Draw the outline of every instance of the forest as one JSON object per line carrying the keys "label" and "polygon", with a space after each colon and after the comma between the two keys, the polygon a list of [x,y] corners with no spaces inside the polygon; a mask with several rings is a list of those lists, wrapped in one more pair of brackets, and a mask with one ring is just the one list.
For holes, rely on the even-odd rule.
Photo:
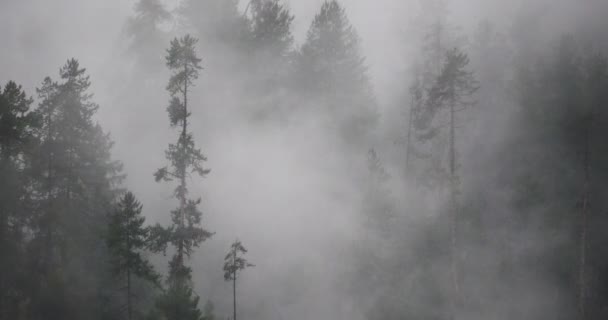
{"label": "forest", "polygon": [[0,209],[0,320],[339,320],[608,319],[608,202],[608,101],[608,1],[551,0],[129,0],[88,1],[0,0]]}

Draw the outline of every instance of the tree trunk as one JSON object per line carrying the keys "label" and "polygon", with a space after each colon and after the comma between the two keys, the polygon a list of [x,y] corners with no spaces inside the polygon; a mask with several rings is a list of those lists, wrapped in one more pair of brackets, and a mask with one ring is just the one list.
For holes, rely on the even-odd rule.
{"label": "tree trunk", "polygon": [[[179,170],[181,190],[180,199],[180,224],[179,228],[183,231],[185,224],[185,218],[186,196],[185,192],[186,188],[186,164],[184,155],[186,148],[187,126],[188,126],[187,117],[188,112],[187,109],[187,102],[188,80],[187,75],[188,69],[186,63],[184,66],[184,72],[185,76],[183,97],[184,101],[184,116],[181,137],[182,158],[179,163],[180,167]],[[180,238],[178,245],[178,259],[180,268],[183,268],[184,264],[184,239]]]}
{"label": "tree trunk", "polygon": [[6,238],[8,238],[7,231],[8,227],[7,218],[8,220],[7,213],[2,206],[0,209],[0,256],[5,257],[5,258],[0,259],[0,319],[4,319],[8,316],[5,312],[5,292],[8,292],[6,283],[5,278],[5,274],[8,268],[7,264],[7,260],[6,247],[8,242]]}
{"label": "tree trunk", "polygon": [[458,271],[457,236],[457,220],[458,216],[457,191],[456,158],[455,133],[455,102],[453,98],[450,104],[450,126],[449,149],[450,191],[450,202],[449,206],[450,216],[450,249],[451,277],[453,290],[452,295],[452,313],[451,318],[455,320],[456,316],[455,314],[456,302],[458,301],[459,291]]}
{"label": "tree trunk", "polygon": [[[236,282],[237,274],[236,267],[233,273],[233,320],[237,320],[236,307]],[[236,266],[236,248],[233,253],[233,261]]]}
{"label": "tree trunk", "polygon": [[[127,270],[127,297],[128,319],[132,320],[132,313],[131,290],[131,268],[130,253],[132,248],[131,247],[131,237],[129,233],[129,228],[127,227],[126,237],[127,249],[127,264],[126,262]],[[127,219],[127,224],[129,224],[128,221]]]}
{"label": "tree trunk", "polygon": [[132,320],[132,311],[131,292],[131,273],[129,268],[127,271],[127,301],[128,315],[128,319],[131,320]]}

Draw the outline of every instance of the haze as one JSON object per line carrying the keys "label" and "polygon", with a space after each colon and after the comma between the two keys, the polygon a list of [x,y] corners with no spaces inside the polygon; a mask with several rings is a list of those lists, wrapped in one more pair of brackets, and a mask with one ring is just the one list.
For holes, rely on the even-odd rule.
{"label": "haze", "polygon": [[[425,0],[339,0],[360,40],[360,51],[372,91],[369,124],[354,114],[369,107],[330,107],[343,101],[332,94],[348,87],[349,77],[313,80],[311,85],[297,73],[308,31],[325,0],[278,0],[295,17],[290,27],[294,40],[283,62],[273,56],[257,56],[255,43],[205,35],[201,26],[209,16],[194,10],[180,10],[187,0],[160,1],[172,16],[156,25],[149,39],[129,29],[129,21],[137,16],[135,0],[0,0],[0,86],[13,79],[33,99],[32,110],[42,101],[36,93],[46,75],[55,79],[68,58],[76,58],[90,76],[92,100],[101,106],[94,118],[114,142],[111,158],[123,162],[126,178],[120,187],[132,191],[142,204],[147,225],[170,225],[170,211],[176,206],[172,183],[155,183],[153,172],[167,164],[165,149],[178,138],[178,131],[170,127],[166,111],[170,98],[166,89],[170,74],[164,60],[171,39],[189,34],[199,39],[195,47],[203,68],[189,94],[190,128],[195,142],[209,160],[203,165],[212,171],[203,178],[193,175],[187,184],[192,198],[201,197],[202,226],[216,234],[196,248],[187,263],[192,269],[192,281],[201,310],[207,300],[214,304],[216,319],[232,319],[233,287],[224,280],[222,267],[228,246],[237,238],[248,248],[247,259],[256,265],[239,273],[237,295],[240,320],[384,319],[602,319],[608,315],[608,250],[604,249],[607,205],[604,195],[608,181],[606,127],[608,105],[598,102],[590,144],[590,178],[584,179],[580,136],[570,137],[579,124],[552,118],[568,89],[557,84],[575,79],[585,93],[586,64],[581,62],[581,77],[559,76],[557,64],[566,37],[574,38],[576,61],[586,61],[590,53],[605,54],[608,47],[608,1],[598,0],[571,1],[565,0],[446,0],[445,14],[425,8]],[[433,106],[438,114],[427,124],[412,125],[413,89],[418,79],[426,107],[432,104],[433,85],[439,86],[446,53],[456,46],[471,59],[465,69],[471,71],[479,88],[465,97],[456,128],[456,171],[449,173],[450,152],[446,118],[440,102]],[[446,29],[439,63],[431,58],[434,53],[425,44],[437,19]],[[450,246],[450,192],[459,198],[458,250]],[[164,280],[173,248],[165,254],[144,252]],[[586,264],[581,268],[579,219],[582,209],[587,216]],[[449,265],[458,265],[460,288],[455,291]],[[492,26],[487,43],[477,37],[484,22]],[[361,101],[363,89],[344,89],[353,100]],[[236,6],[243,18],[252,16],[244,0]],[[574,99],[563,110],[586,103],[586,98]],[[275,74],[288,74],[282,81],[264,82]],[[425,140],[432,127],[442,133]],[[407,138],[409,125],[420,133]],[[564,119],[579,119],[564,111]]]}

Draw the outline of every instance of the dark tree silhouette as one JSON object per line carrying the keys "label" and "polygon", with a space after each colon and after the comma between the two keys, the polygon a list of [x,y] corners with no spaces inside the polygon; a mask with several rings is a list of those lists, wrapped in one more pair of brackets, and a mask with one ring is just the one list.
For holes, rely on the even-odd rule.
{"label": "dark tree silhouette", "polygon": [[236,296],[236,283],[238,275],[241,271],[247,268],[255,266],[249,262],[244,258],[244,254],[247,253],[247,250],[238,239],[231,245],[229,252],[226,255],[224,259],[225,262],[223,267],[224,273],[224,277],[225,281],[233,281],[233,320],[237,320],[236,305],[237,307]]}
{"label": "dark tree silhouette", "polygon": [[207,159],[196,146],[192,134],[188,129],[189,120],[191,113],[188,108],[188,92],[199,75],[201,59],[197,57],[195,47],[197,40],[189,35],[180,38],[172,40],[170,48],[167,50],[166,63],[172,74],[167,87],[171,97],[170,103],[167,109],[171,127],[179,127],[179,136],[176,144],[170,144],[166,152],[166,157],[170,165],[159,169],[155,174],[156,181],[177,181],[177,185],[174,190],[174,196],[179,202],[178,207],[171,212],[172,225],[166,228],[159,225],[153,227],[151,236],[153,241],[152,248],[156,251],[165,251],[169,244],[175,247],[176,251],[169,265],[169,275],[168,280],[169,288],[163,297],[160,305],[167,318],[177,320],[186,315],[194,317],[201,312],[197,309],[198,297],[192,297],[191,269],[185,265],[185,259],[190,257],[194,249],[213,234],[201,227],[202,212],[197,207],[202,202],[200,198],[194,200],[189,198],[187,182],[189,176],[193,173],[202,177],[209,173],[208,169],[203,168],[203,163]]}
{"label": "dark tree silhouette", "polygon": [[127,311],[127,315],[129,320],[133,319],[133,310],[134,304],[132,300],[133,296],[132,285],[136,277],[160,287],[159,279],[159,275],[155,272],[153,267],[142,255],[142,251],[148,246],[149,228],[144,226],[145,218],[141,213],[143,207],[131,192],[127,192],[119,201],[110,216],[106,239],[106,245],[109,247],[111,267],[113,275],[118,278],[122,284],[124,280],[125,286],[121,286],[121,290],[125,291]]}

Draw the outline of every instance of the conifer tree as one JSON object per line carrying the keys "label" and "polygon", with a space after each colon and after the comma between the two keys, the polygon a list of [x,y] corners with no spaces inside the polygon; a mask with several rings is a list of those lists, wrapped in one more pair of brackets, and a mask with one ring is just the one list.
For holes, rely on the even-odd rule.
{"label": "conifer tree", "polygon": [[281,0],[254,0],[250,2],[247,14],[250,30],[248,34],[248,45],[245,51],[251,54],[246,57],[245,66],[246,73],[245,92],[252,94],[250,98],[242,99],[251,104],[247,108],[252,110],[253,115],[265,117],[272,116],[286,116],[280,112],[288,105],[286,93],[291,74],[291,65],[293,54],[293,36],[291,28],[294,17],[286,5]]}
{"label": "conifer tree", "polygon": [[255,266],[249,262],[243,257],[247,252],[247,250],[238,239],[236,241],[232,243],[229,251],[226,255],[224,259],[225,262],[223,268],[225,281],[232,281],[233,285],[233,320],[237,320],[236,305],[237,307],[236,296],[236,283],[238,275],[241,271],[247,268]]}
{"label": "conifer tree", "polygon": [[300,49],[296,64],[296,77],[298,89],[305,93],[305,98],[322,108],[320,112],[328,114],[342,136],[351,142],[364,140],[376,124],[377,118],[377,105],[360,47],[360,40],[355,30],[348,20],[345,10],[336,0],[323,2],[319,13],[315,17],[308,31],[305,42]]}
{"label": "conifer tree", "polygon": [[457,144],[456,129],[458,125],[457,113],[474,104],[472,96],[479,88],[472,72],[468,70],[469,59],[467,55],[456,48],[447,52],[445,63],[440,74],[428,93],[427,105],[425,111],[431,119],[444,110],[448,112],[448,157],[447,161],[449,185],[449,204],[448,209],[450,213],[450,253],[451,257],[452,299],[458,301],[459,290],[457,235],[457,229],[460,206],[458,201],[459,185],[457,150]]}
{"label": "conifer tree", "polygon": [[201,59],[197,57],[195,47],[197,40],[189,35],[180,38],[172,40],[170,47],[167,51],[166,62],[172,73],[167,89],[171,97],[169,105],[167,109],[171,127],[179,128],[179,135],[176,143],[170,144],[166,152],[166,157],[170,164],[158,170],[155,174],[156,181],[177,181],[173,194],[178,203],[178,207],[171,211],[172,225],[166,228],[156,225],[152,230],[153,248],[157,251],[164,251],[170,243],[175,249],[175,253],[169,264],[168,288],[159,303],[159,307],[169,320],[186,320],[200,318],[200,311],[197,307],[199,297],[193,297],[191,281],[191,269],[186,266],[185,259],[190,257],[194,249],[213,234],[201,227],[202,213],[197,206],[201,203],[201,198],[195,199],[189,198],[187,181],[192,173],[203,177],[210,172],[202,166],[206,158],[196,146],[192,134],[188,129],[189,119],[191,115],[188,102],[188,94],[199,74]]}
{"label": "conifer tree", "polygon": [[98,314],[99,303],[94,303],[103,286],[104,268],[95,261],[107,261],[107,252],[99,249],[103,226],[107,225],[107,213],[122,178],[120,163],[111,159],[112,140],[93,119],[99,106],[91,100],[92,95],[88,92],[90,81],[85,69],[81,68],[77,60],[71,59],[60,69],[61,83],[46,78],[38,91],[41,101],[37,112],[42,120],[42,127],[36,132],[41,144],[36,150],[33,172],[36,182],[36,215],[32,226],[34,238],[30,247],[41,277],[33,289],[32,310],[34,319],[51,314],[63,319],[82,318],[86,314]]}
{"label": "conifer tree", "polygon": [[460,42],[454,31],[455,28],[449,25],[448,2],[444,0],[430,0],[428,1],[420,1],[421,11],[415,22],[414,33],[419,36],[414,38],[415,47],[413,51],[417,57],[412,66],[412,80],[404,104],[408,116],[406,125],[405,158],[405,168],[409,175],[415,169],[416,176],[424,185],[434,187],[441,183],[445,175],[441,162],[444,155],[442,151],[446,144],[438,133],[438,120],[432,117],[425,110],[425,105],[428,98],[427,93],[434,84],[442,71],[445,56],[449,48],[456,45]]}
{"label": "conifer tree", "polygon": [[112,274],[120,280],[121,286],[125,292],[126,299],[127,319],[133,319],[134,304],[133,299],[133,285],[137,278],[153,284],[159,287],[159,275],[155,272],[153,267],[142,255],[142,251],[148,246],[149,228],[144,227],[145,217],[141,215],[142,209],[142,205],[131,192],[127,192],[119,201],[111,214],[106,239],[106,243],[109,248]]}
{"label": "conifer tree", "polygon": [[10,80],[4,87],[0,87],[0,180],[4,186],[0,194],[0,318],[5,319],[19,318],[19,306],[25,298],[24,293],[24,258],[28,221],[31,217],[28,203],[32,201],[28,176],[31,164],[31,150],[35,142],[33,133],[39,125],[38,117],[29,109],[33,100],[27,96],[21,86]]}
{"label": "conifer tree", "polygon": [[288,8],[278,0],[252,0],[250,4],[249,10],[251,14],[251,37],[252,45],[274,58],[283,58],[287,56],[293,44],[293,36],[291,30],[291,25],[295,17],[290,12]]}

